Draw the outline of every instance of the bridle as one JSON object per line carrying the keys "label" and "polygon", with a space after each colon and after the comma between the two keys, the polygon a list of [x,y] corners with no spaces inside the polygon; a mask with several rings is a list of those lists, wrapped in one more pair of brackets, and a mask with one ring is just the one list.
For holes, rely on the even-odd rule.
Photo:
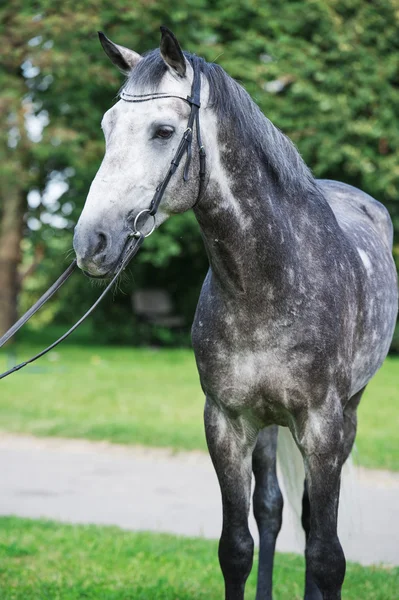
{"label": "bridle", "polygon": [[[198,203],[204,191],[206,170],[206,155],[201,136],[199,115],[200,103],[201,81],[200,58],[192,55],[189,59],[193,69],[193,79],[190,96],[185,97],[160,93],[137,95],[132,95],[122,90],[120,96],[121,100],[128,102],[143,102],[166,98],[178,98],[188,103],[191,108],[190,113],[185,131],[166,175],[162,182],[158,185],[149,207],[140,211],[134,219],[133,228],[127,237],[125,249],[122,255],[122,259],[113,278],[89,310],[63,335],[49,346],[31,358],[0,374],[1,379],[21,369],[46,354],[67,338],[72,332],[76,330],[95,309],[110,290],[121,273],[137,253],[144,241],[155,229],[155,217],[164,194],[172,176],[176,171],[185,153],[187,157],[183,173],[183,180],[188,182],[192,151],[193,128],[195,124],[200,166],[199,173],[199,192],[193,207]],[[0,348],[40,309],[67,280],[76,268],[77,264],[76,258],[58,279],[24,315],[0,338]],[[139,218],[145,214],[154,219],[149,232],[145,234],[138,228]]]}
{"label": "bridle", "polygon": [[199,190],[197,199],[194,206],[197,204],[203,192],[205,182],[206,168],[206,155],[204,147],[202,143],[199,117],[201,85],[200,58],[192,55],[191,60],[193,71],[193,80],[190,96],[185,97],[162,93],[156,93],[140,95],[132,95],[122,91],[120,95],[121,100],[126,102],[137,103],[167,98],[177,98],[182,100],[190,105],[191,109],[186,128],[178,148],[172,160],[167,174],[164,179],[157,187],[149,208],[142,211],[138,215],[148,212],[149,216],[154,217],[159,207],[162,198],[172,176],[178,167],[185,152],[187,153],[186,163],[184,168],[183,177],[185,183],[189,178],[189,169],[192,155],[192,151],[191,147],[193,134],[193,127],[195,122],[200,165],[199,174]]}

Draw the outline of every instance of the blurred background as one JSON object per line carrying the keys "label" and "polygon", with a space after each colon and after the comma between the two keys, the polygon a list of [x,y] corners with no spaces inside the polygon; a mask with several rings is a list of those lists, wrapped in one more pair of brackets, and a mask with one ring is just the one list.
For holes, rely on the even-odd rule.
{"label": "blurred background", "polygon": [[[0,597],[6,600],[81,599],[202,600],[222,597],[222,579],[217,562],[216,541],[160,535],[159,531],[216,538],[219,534],[220,500],[215,476],[207,454],[202,418],[204,400],[190,344],[190,326],[208,263],[193,212],[169,219],[143,246],[117,290],[109,294],[88,321],[64,343],[37,362],[0,383],[0,455],[2,482],[0,501]],[[336,179],[355,185],[387,205],[395,226],[395,258],[399,266],[399,0],[173,0],[15,0],[0,3],[0,335],[24,312],[73,260],[72,233],[105,150],[100,124],[103,113],[114,103],[123,78],[104,55],[96,33],[101,29],[115,42],[142,53],[159,45],[161,23],[173,29],[183,48],[218,63],[247,89],[266,115],[292,139],[316,177]],[[353,537],[362,552],[349,552],[348,558],[364,564],[384,562],[381,568],[349,564],[344,590],[346,600],[385,600],[398,598],[399,564],[398,546],[399,464],[398,439],[399,339],[398,328],[388,359],[368,387],[360,405],[355,457],[364,517],[362,530]],[[0,354],[0,372],[40,350],[71,326],[99,296],[101,289],[77,272]],[[290,600],[302,598],[304,558],[280,552],[275,559],[274,584],[277,599]],[[112,524],[128,529],[155,529],[147,534],[104,528],[98,524]],[[64,525],[31,517],[97,524],[93,527]],[[249,597],[255,597],[255,566],[247,585]],[[208,512],[203,511],[203,499],[210,502]],[[367,562],[362,549],[370,551]]]}
{"label": "blurred background", "polygon": [[[372,3],[359,0],[244,1],[175,0],[172,11],[169,3],[157,0],[78,0],[55,3],[44,0],[14,0],[0,7],[0,34],[2,53],[0,72],[0,268],[0,331],[4,331],[72,261],[72,233],[90,185],[105,151],[100,122],[103,114],[113,103],[123,79],[104,54],[98,42],[97,30],[104,30],[113,41],[142,53],[159,44],[159,23],[172,27],[183,48],[217,62],[245,87],[265,114],[292,139],[316,177],[343,180],[371,194],[387,206],[395,225],[395,256],[399,257],[399,114],[398,3],[387,0]],[[74,340],[91,343],[169,346],[188,346],[190,327],[207,261],[194,215],[189,213],[167,221],[143,246],[119,292],[109,295]],[[22,339],[50,340],[76,320],[98,296],[100,290],[78,273],[52,301],[48,303],[22,335]],[[399,351],[398,335],[391,350]]]}

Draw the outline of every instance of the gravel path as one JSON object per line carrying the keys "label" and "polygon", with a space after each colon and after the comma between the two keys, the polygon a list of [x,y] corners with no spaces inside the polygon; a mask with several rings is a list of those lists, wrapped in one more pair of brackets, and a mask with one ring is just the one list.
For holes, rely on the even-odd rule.
{"label": "gravel path", "polygon": [[[0,434],[0,467],[2,475],[0,501],[0,514],[37,518],[42,517],[75,523],[115,524],[125,529],[162,531],[185,535],[218,538],[221,527],[221,505],[218,484],[209,457],[201,452],[176,453],[166,450],[132,447],[82,441]],[[340,536],[348,559],[364,564],[383,563],[399,565],[399,474],[355,468],[354,486],[356,490],[354,510],[350,514],[343,514],[340,523]],[[286,502],[283,527],[277,545],[279,551],[303,552],[303,534],[295,525],[296,519]],[[251,529],[256,540],[256,527],[251,516]]]}

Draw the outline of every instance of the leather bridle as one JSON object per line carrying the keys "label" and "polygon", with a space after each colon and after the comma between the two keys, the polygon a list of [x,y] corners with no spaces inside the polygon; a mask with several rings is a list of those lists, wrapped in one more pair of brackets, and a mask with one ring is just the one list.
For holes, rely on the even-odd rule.
{"label": "leather bridle", "polygon": [[192,155],[192,151],[191,147],[193,134],[193,127],[195,122],[200,165],[199,174],[199,190],[197,199],[194,206],[197,204],[203,192],[206,172],[206,155],[204,147],[202,143],[199,117],[201,85],[200,58],[193,55],[191,61],[193,72],[193,79],[191,91],[191,95],[186,97],[162,93],[156,93],[140,95],[132,95],[122,91],[120,97],[123,101],[136,103],[167,98],[177,98],[182,100],[190,105],[191,109],[185,132],[173,159],[167,174],[161,184],[159,184],[153,197],[149,208],[144,210],[148,212],[150,216],[155,216],[158,209],[164,193],[172,176],[178,167],[185,152],[187,153],[187,157],[183,175],[184,182],[189,180],[189,169]]}
{"label": "leather bridle", "polygon": [[[158,185],[149,207],[139,212],[135,217],[132,230],[128,235],[122,259],[113,278],[90,309],[64,334],[49,346],[28,360],[16,365],[0,375],[1,379],[21,369],[46,354],[67,338],[74,331],[78,328],[95,309],[112,287],[121,273],[136,254],[144,241],[155,229],[155,217],[164,194],[172,176],[176,171],[185,153],[187,154],[186,162],[183,173],[183,180],[188,182],[192,151],[193,128],[195,124],[200,166],[199,173],[199,192],[193,207],[198,203],[204,191],[206,170],[206,153],[202,143],[199,118],[201,83],[200,57],[193,56],[189,58],[193,69],[193,79],[190,96],[185,97],[160,93],[137,95],[132,95],[122,90],[120,96],[121,100],[128,102],[143,102],[166,98],[178,98],[188,103],[191,109],[187,125],[182,138],[166,175],[162,182]],[[0,348],[4,345],[53,295],[71,275],[76,268],[77,264],[76,258],[62,275],[22,317],[0,338]],[[153,217],[153,224],[149,232],[145,234],[138,228],[139,217],[148,213],[148,217]]]}

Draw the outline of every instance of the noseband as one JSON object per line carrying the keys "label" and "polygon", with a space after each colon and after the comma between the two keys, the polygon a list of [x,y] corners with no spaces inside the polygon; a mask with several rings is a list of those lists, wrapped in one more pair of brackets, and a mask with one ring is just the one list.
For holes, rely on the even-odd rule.
{"label": "noseband", "polygon": [[[91,307],[67,332],[45,349],[28,360],[17,365],[0,375],[1,379],[33,362],[54,348],[68,337],[95,309],[111,288],[121,273],[138,251],[146,237],[155,230],[155,216],[166,189],[172,176],[177,169],[185,153],[187,153],[186,162],[183,173],[184,182],[189,180],[189,171],[192,155],[192,148],[193,128],[195,123],[200,165],[199,174],[199,192],[193,207],[197,204],[201,197],[204,189],[206,170],[206,154],[201,138],[199,115],[201,83],[200,58],[193,56],[190,60],[193,70],[193,80],[190,96],[184,97],[162,93],[156,93],[140,95],[132,95],[122,90],[120,99],[127,102],[143,102],[166,98],[178,98],[189,104],[191,108],[187,126],[164,180],[158,185],[149,207],[141,211],[136,215],[133,226],[133,230],[129,233],[127,240],[127,246],[118,269],[115,275],[96,301]],[[76,258],[62,275],[24,315],[0,338],[0,348],[45,304],[45,303],[65,282],[76,268],[77,264]],[[138,222],[140,215],[147,214],[154,219],[151,230],[145,235],[138,228]],[[134,237],[134,242],[130,244],[130,239]]]}

